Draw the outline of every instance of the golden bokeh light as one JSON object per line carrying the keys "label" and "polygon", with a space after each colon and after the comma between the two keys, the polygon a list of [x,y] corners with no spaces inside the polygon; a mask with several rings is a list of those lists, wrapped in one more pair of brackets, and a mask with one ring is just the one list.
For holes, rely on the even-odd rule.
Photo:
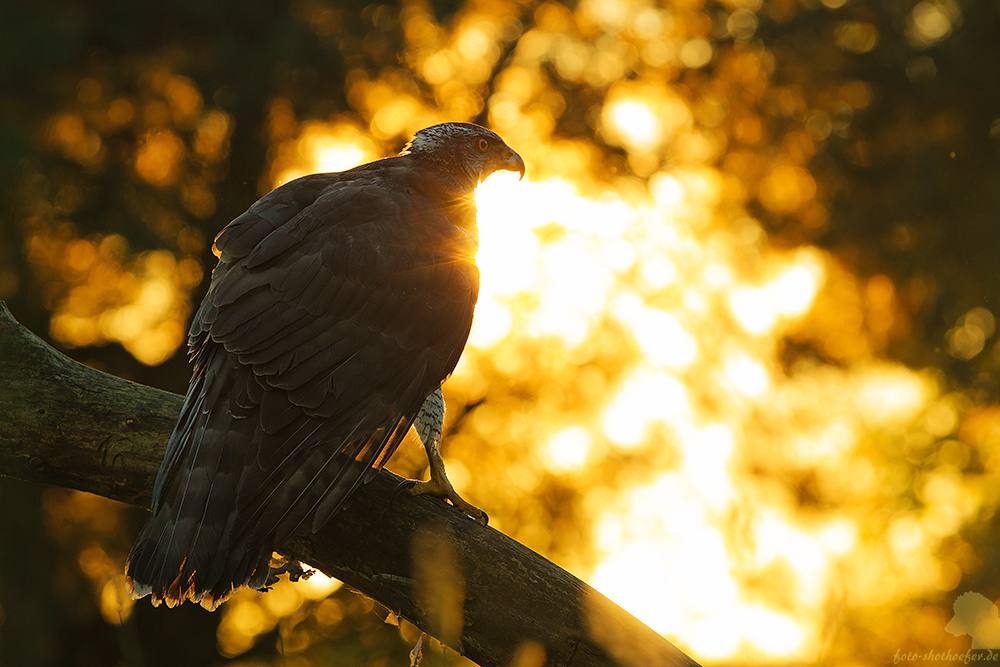
{"label": "golden bokeh light", "polygon": [[693,68],[701,68],[710,63],[714,52],[708,40],[703,38],[697,38],[688,41],[683,44],[679,52],[679,57],[681,61],[686,67]]}
{"label": "golden bokeh light", "polygon": [[951,34],[955,27],[961,24],[961,10],[958,4],[950,0],[931,1],[927,0],[915,5],[911,11],[910,22],[906,34],[911,44],[918,48],[928,48],[947,38]]}
{"label": "golden bokeh light", "polygon": [[564,429],[551,438],[546,446],[545,452],[548,465],[557,472],[578,470],[585,466],[592,446],[592,437],[586,429],[578,426],[572,426]]}
{"label": "golden bokeh light", "polygon": [[[976,505],[951,474],[931,474],[918,488],[935,512],[902,514],[886,524],[883,545],[861,544],[867,515],[847,508],[810,517],[762,471],[816,470],[821,492],[877,501],[882,476],[854,453],[870,438],[908,428],[939,397],[935,381],[895,364],[881,363],[841,369],[819,366],[783,369],[777,342],[784,333],[805,325],[827,283],[830,259],[815,247],[779,252],[697,220],[712,217],[722,198],[717,173],[692,170],[658,174],[645,193],[632,190],[583,193],[570,181],[494,175],[479,188],[481,294],[469,347],[447,390],[471,397],[482,392],[483,363],[515,377],[527,368],[518,347],[543,342],[552,357],[617,353],[620,367],[611,367],[585,402],[559,417],[560,429],[540,423],[555,414],[545,407],[494,423],[484,438],[495,446],[514,433],[531,433],[519,448],[538,451],[526,467],[513,452],[506,477],[518,488],[538,488],[539,474],[531,466],[602,489],[600,508],[590,515],[589,549],[594,555],[579,573],[628,610],[708,663],[748,656],[782,662],[816,660],[829,619],[825,600],[837,590],[871,601],[873,578],[857,576],[861,561],[878,560],[884,598],[912,585],[917,567],[932,567],[934,549],[970,516]],[[33,261],[59,270],[67,287],[51,319],[54,336],[76,346],[117,339],[142,361],[156,364],[180,345],[188,312],[179,296],[197,284],[202,270],[163,251],[130,256],[115,237],[100,240],[39,237]],[[219,651],[237,657],[305,604],[335,591],[338,583],[320,576],[295,586],[282,581],[267,596],[242,591],[225,607],[218,633]],[[303,123],[280,145],[271,173],[277,183],[310,171],[343,169],[376,156],[376,145],[351,123]],[[990,312],[979,308],[962,317],[950,339],[955,356],[979,351],[994,322]],[[618,455],[649,458],[648,470],[618,486],[613,462]],[[129,614],[116,583],[109,579],[100,588],[102,614]],[[458,459],[448,459],[452,479],[462,488],[480,477]],[[548,539],[538,517],[518,537],[529,543]],[[866,291],[875,303],[892,303],[892,287],[876,283]],[[662,140],[634,133],[627,140],[635,148]],[[947,414],[927,417],[947,431],[955,422]],[[829,396],[845,396],[839,406],[829,405]],[[315,613],[324,618],[335,611],[321,606]]]}
{"label": "golden bokeh light", "polygon": [[66,156],[77,161],[85,166],[95,167],[103,160],[105,147],[99,134],[87,126],[84,120],[80,115],[70,112],[56,114],[50,121],[47,134],[49,142],[60,149]]}
{"label": "golden bokeh light", "polygon": [[63,231],[52,234],[36,233],[31,242],[29,258],[39,269],[50,273],[53,307],[50,329],[52,336],[64,344],[74,346],[98,345],[113,341],[119,342],[141,362],[151,365],[160,364],[170,357],[183,342],[190,310],[187,294],[202,280],[201,263],[193,259],[177,260],[171,252],[163,250],[131,255],[123,237],[110,235],[98,240],[78,238]]}
{"label": "golden bokeh light", "polygon": [[644,150],[650,150],[657,147],[662,140],[664,130],[660,118],[644,102],[634,99],[622,99],[613,103],[605,105],[604,110],[609,124],[615,134],[619,136],[630,146]]}
{"label": "golden bokeh light", "polygon": [[176,182],[180,172],[181,162],[184,158],[185,152],[184,144],[177,135],[168,130],[160,130],[148,134],[140,144],[135,161],[135,169],[141,178],[151,184],[163,187],[172,185]]}
{"label": "golden bokeh light", "polygon": [[[835,254],[809,243],[838,224],[831,203],[839,195],[826,147],[859,169],[883,157],[856,122],[885,91],[845,74],[823,90],[787,70],[788,50],[763,34],[789,24],[799,4],[729,0],[716,7],[594,0],[565,3],[469,2],[442,20],[428,3],[407,0],[397,13],[386,4],[364,10],[372,32],[353,46],[361,55],[343,58],[343,105],[306,107],[298,79],[262,102],[263,122],[251,131],[267,142],[258,195],[307,173],[340,171],[392,153],[414,132],[433,123],[479,118],[525,157],[527,176],[495,173],[478,188],[480,293],[468,346],[445,388],[450,413],[444,449],[450,477],[461,493],[490,512],[492,525],[576,573],[706,665],[747,661],[774,664],[886,664],[888,647],[937,646],[944,634],[946,598],[980,564],[965,531],[1000,505],[1000,409],[962,387],[909,349],[939,288],[932,276],[902,278],[885,266],[864,275],[847,252]],[[145,365],[162,363],[182,347],[211,219],[225,202],[220,192],[237,118],[165,59],[148,62],[131,90],[93,73],[78,78],[71,105],[45,119],[40,138],[55,155],[85,171],[100,169],[121,154],[131,184],[153,194],[137,216],[142,228],[163,241],[162,249],[132,247],[121,233],[85,233],[72,221],[88,195],[80,183],[29,182],[40,193],[24,208],[25,254],[44,285],[53,338],[67,347],[119,343]],[[239,657],[276,632],[288,660],[375,608],[319,573],[294,585],[282,580],[266,596],[244,590],[223,608],[217,638],[222,656]],[[938,47],[961,27],[965,10],[952,0],[922,0],[898,14],[901,36],[915,53],[899,76],[916,86],[937,77]],[[846,59],[878,57],[897,36],[842,0],[823,0],[823,11],[835,15],[816,50]],[[949,363],[992,360],[997,321],[990,303],[964,302],[945,316],[940,354]],[[109,550],[87,544],[77,559],[106,622],[119,625],[131,612]],[[293,10],[326,46],[344,36],[345,13],[308,0]],[[46,519],[55,535],[99,518],[84,500],[52,497]],[[917,238],[907,222],[882,241],[902,253]],[[390,464],[419,475],[422,458],[404,445]],[[19,290],[19,276],[0,268],[0,296]],[[528,644],[515,662],[540,665],[546,657]],[[380,612],[410,644],[418,631]],[[944,117],[931,128],[946,137],[958,122]],[[445,624],[453,634],[460,620],[451,609]],[[135,138],[123,151],[120,134]]]}
{"label": "golden bokeh light", "polygon": [[[154,234],[162,243],[163,249],[131,248],[122,231],[82,234],[73,220],[94,194],[80,181],[71,180],[56,187],[46,174],[37,173],[24,193],[25,213],[20,221],[25,240],[24,254],[45,285],[41,299],[51,313],[50,332],[54,339],[67,346],[97,346],[117,341],[142,364],[157,365],[170,358],[183,343],[191,310],[190,295],[204,277],[199,255],[205,246],[205,234],[192,222],[213,216],[217,206],[214,184],[225,175],[220,167],[228,157],[233,118],[220,108],[206,105],[196,81],[173,72],[169,65],[153,61],[128,92],[115,90],[116,83],[99,76],[84,76],[78,81],[73,107],[52,115],[45,127],[45,141],[65,157],[90,170],[98,170],[108,158],[108,146],[116,146],[136,186],[151,186],[168,201],[175,194],[182,210],[173,211],[156,200],[132,194],[125,220]],[[122,153],[121,134],[134,134],[134,143]],[[5,283],[0,271],[0,289]]]}
{"label": "golden bokeh light", "polygon": [[[601,400],[600,419],[584,418],[543,440],[541,463],[558,475],[599,469],[608,449],[595,445],[606,442],[623,451],[649,451],[650,446],[676,452],[658,479],[623,490],[594,520],[593,548],[602,553],[589,577],[599,588],[651,625],[707,658],[723,659],[740,654],[787,660],[817,659],[827,611],[822,602],[834,589],[851,585],[840,572],[859,557],[856,548],[865,517],[832,515],[822,521],[806,520],[789,498],[770,497],[769,483],[749,474],[760,429],[778,424],[753,415],[775,404],[797,414],[768,439],[799,444],[770,462],[807,468],[848,455],[872,433],[913,423],[937,394],[935,383],[899,365],[883,364],[842,371],[805,367],[789,375],[781,372],[774,341],[808,316],[825,284],[829,259],[815,248],[761,254],[711,230],[670,219],[668,203],[679,209],[678,219],[711,212],[719,200],[715,188],[685,186],[705,181],[667,177],[654,181],[651,200],[625,199],[614,193],[581,195],[571,184],[557,180],[520,182],[502,176],[489,178],[476,193],[480,210],[482,293],[470,346],[486,353],[507,338],[549,340],[569,353],[607,326],[608,316],[626,329],[636,348],[629,366]],[[860,473],[864,462],[847,460],[834,467],[850,470],[852,493],[875,494],[879,477]],[[906,550],[892,557],[928,557],[936,542],[919,528],[921,538],[905,540]],[[459,389],[478,375],[470,367],[478,357],[467,354],[450,385]],[[796,589],[794,597],[760,593],[759,579]],[[830,410],[825,396],[853,396],[841,410]],[[903,525],[924,526],[945,519],[926,517]],[[741,523],[751,527],[749,542],[733,530]],[[945,515],[959,521],[968,516],[959,509]],[[751,258],[759,267],[751,274],[743,268]],[[936,492],[944,497],[950,488],[937,483]],[[722,328],[729,315],[737,328]],[[985,317],[966,317],[975,327]]]}
{"label": "golden bokeh light", "polygon": [[837,45],[846,51],[858,54],[866,53],[875,48],[879,40],[879,33],[877,27],[871,23],[859,21],[844,21],[837,26],[835,36]]}
{"label": "golden bokeh light", "polygon": [[[341,583],[315,571],[295,584],[283,578],[270,587],[267,596],[259,592],[245,589],[236,593],[230,602],[222,608],[223,617],[217,632],[220,653],[229,657],[239,656],[252,648],[260,636],[273,630],[283,619],[300,615],[303,607],[309,607],[319,600],[325,600],[341,588]],[[334,617],[342,612],[336,602],[330,598],[329,603],[317,610],[321,622],[325,619],[330,623],[335,623]],[[282,629],[283,641],[289,642],[289,633]],[[294,637],[291,644],[295,645]]]}
{"label": "golden bokeh light", "polygon": [[273,187],[307,174],[342,171],[377,158],[377,148],[375,142],[351,123],[327,123],[316,121],[303,124],[295,138],[278,147],[278,156],[272,163]]}

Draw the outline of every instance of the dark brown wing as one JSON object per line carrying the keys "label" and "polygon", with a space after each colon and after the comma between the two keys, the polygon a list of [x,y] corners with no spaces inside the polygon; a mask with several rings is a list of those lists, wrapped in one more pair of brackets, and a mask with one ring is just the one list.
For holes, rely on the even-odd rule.
{"label": "dark brown wing", "polygon": [[468,336],[478,288],[478,273],[468,257],[442,244],[428,248],[426,228],[448,230],[454,223],[409,181],[404,158],[392,158],[341,174],[311,175],[275,190],[230,224],[216,239],[217,266],[208,292],[192,324],[190,344],[196,368],[191,387],[154,489],[154,517],[130,554],[128,571],[136,591],[177,603],[187,597],[216,605],[240,584],[262,585],[271,551],[314,511],[313,529],[322,526],[363,478],[380,467],[400,442],[426,396],[454,369]]}

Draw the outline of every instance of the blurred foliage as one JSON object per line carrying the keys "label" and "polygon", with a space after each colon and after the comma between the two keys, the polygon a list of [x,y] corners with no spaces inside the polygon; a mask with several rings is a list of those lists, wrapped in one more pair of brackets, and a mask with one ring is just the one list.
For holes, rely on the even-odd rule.
{"label": "blurred foliage", "polygon": [[[189,375],[181,343],[212,263],[210,238],[263,192],[304,172],[341,169],[397,151],[413,131],[443,120],[475,120],[496,129],[529,163],[524,183],[496,175],[479,188],[482,292],[470,345],[447,386],[449,473],[468,499],[489,511],[495,526],[586,579],[704,663],[886,664],[899,652],[966,651],[970,640],[945,630],[961,591],[1000,599],[994,513],[1000,498],[1000,395],[994,309],[1000,287],[1000,165],[1000,17],[991,3],[750,0],[651,2],[639,0],[404,2],[380,5],[302,0],[275,2],[6,3],[0,11],[0,295],[23,323],[82,361],[137,381],[183,392]],[[238,596],[214,616],[197,609],[158,610],[122,599],[121,566],[143,514],[88,495],[2,480],[0,492],[0,665],[405,664],[418,630],[323,577]],[[423,454],[410,442],[390,464],[400,474],[420,475]]]}

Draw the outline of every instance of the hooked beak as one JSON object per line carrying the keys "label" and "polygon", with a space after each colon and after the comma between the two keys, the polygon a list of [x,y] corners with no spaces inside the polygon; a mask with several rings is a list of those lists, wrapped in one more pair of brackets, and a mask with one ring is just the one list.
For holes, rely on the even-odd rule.
{"label": "hooked beak", "polygon": [[509,154],[503,163],[502,169],[510,171],[517,171],[519,174],[519,181],[522,180],[525,174],[525,165],[523,160],[519,154],[511,149]]}

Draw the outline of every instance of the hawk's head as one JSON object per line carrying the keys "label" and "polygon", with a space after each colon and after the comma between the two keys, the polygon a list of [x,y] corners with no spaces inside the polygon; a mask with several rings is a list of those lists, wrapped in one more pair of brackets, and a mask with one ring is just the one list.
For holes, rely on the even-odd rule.
{"label": "hawk's head", "polygon": [[517,171],[523,179],[526,167],[520,155],[513,150],[495,133],[475,124],[454,122],[435,125],[418,131],[404,149],[403,154],[410,154],[431,165],[444,170],[473,187],[495,171],[502,170]]}

